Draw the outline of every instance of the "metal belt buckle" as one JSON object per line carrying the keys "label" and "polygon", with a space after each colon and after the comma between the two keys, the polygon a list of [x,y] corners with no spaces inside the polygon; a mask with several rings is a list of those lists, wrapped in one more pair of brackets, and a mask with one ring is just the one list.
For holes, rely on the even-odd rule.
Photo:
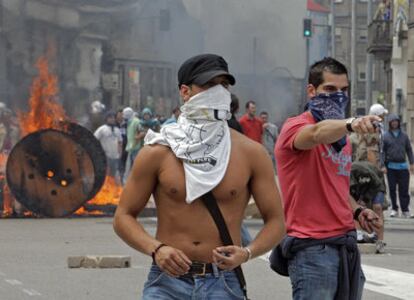
{"label": "metal belt buckle", "polygon": [[[194,272],[195,275],[200,276],[205,276],[207,267],[207,264],[205,263],[192,263],[196,266],[197,272]],[[198,270],[201,266],[202,271],[199,274]]]}
{"label": "metal belt buckle", "polygon": [[205,264],[202,264],[203,266],[202,270],[203,269],[202,273],[196,275],[201,276],[205,276],[206,272],[206,268],[207,264],[203,263]]}

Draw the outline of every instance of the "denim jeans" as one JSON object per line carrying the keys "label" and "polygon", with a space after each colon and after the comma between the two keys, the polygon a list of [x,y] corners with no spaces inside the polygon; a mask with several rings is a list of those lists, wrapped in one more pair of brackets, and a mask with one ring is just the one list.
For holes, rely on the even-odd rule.
{"label": "denim jeans", "polygon": [[[293,300],[306,300],[310,299],[327,300],[334,300],[338,285],[338,276],[340,259],[338,247],[326,245],[318,245],[316,246],[309,247],[298,252],[293,259],[289,260],[288,269],[292,287]],[[358,291],[359,299],[361,299],[365,277],[361,271],[360,277],[361,275],[360,285]]]}
{"label": "denim jeans", "polygon": [[142,299],[145,300],[187,300],[205,300],[209,299],[214,300],[239,300],[244,299],[236,274],[232,271],[220,271],[215,267],[214,273],[207,274],[204,276],[195,276],[188,278],[174,278],[161,271],[158,266],[152,264],[151,269],[144,287]]}
{"label": "denim jeans", "polygon": [[397,196],[396,190],[398,185],[398,194],[400,202],[401,210],[404,212],[409,212],[409,207],[410,201],[409,188],[410,174],[408,170],[396,170],[387,168],[387,176],[390,196],[393,210],[398,211]]}
{"label": "denim jeans", "polygon": [[253,240],[248,230],[247,225],[243,222],[241,226],[241,243],[243,247],[245,247],[249,245],[252,241]]}

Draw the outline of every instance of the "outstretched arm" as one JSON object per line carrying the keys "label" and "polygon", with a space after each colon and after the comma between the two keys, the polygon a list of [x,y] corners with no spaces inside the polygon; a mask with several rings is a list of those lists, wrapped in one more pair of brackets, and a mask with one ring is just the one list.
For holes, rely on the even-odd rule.
{"label": "outstretched arm", "polygon": [[[346,120],[325,120],[314,124],[303,127],[296,136],[294,142],[294,147],[298,150],[308,150],[320,144],[330,144],[336,142],[348,133],[346,126]],[[366,116],[355,119],[352,123],[352,129],[358,133],[374,133],[376,129],[371,122],[382,120],[377,116]]]}

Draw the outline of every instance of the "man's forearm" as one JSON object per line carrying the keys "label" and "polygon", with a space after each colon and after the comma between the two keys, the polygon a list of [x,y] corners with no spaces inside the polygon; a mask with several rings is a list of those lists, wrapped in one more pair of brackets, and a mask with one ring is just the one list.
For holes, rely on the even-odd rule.
{"label": "man's forearm", "polygon": [[315,126],[314,139],[317,144],[330,144],[335,142],[339,140],[348,133],[346,126],[346,120],[323,120],[325,121],[318,122]]}
{"label": "man's forearm", "polygon": [[355,212],[356,209],[362,205],[359,205],[355,199],[350,195],[349,196],[349,201],[351,208],[352,212]]}
{"label": "man's forearm", "polygon": [[256,257],[264,254],[271,250],[275,246],[279,243],[286,233],[284,224],[283,220],[277,219],[266,221],[264,226],[259,232],[256,237],[248,246],[252,253],[252,257]]}
{"label": "man's forearm", "polygon": [[125,241],[128,245],[137,250],[145,254],[150,255],[160,243],[160,242],[147,233],[141,224],[137,222],[136,218],[132,216],[128,215],[123,215],[121,216],[115,216],[114,221],[114,227],[115,231],[121,239]]}

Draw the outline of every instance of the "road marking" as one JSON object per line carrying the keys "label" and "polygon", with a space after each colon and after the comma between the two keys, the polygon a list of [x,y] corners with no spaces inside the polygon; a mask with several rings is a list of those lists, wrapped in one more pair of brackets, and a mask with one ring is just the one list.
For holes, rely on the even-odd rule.
{"label": "road marking", "polygon": [[383,268],[366,265],[363,265],[362,267],[368,282],[365,283],[365,289],[390,296],[400,299],[409,300],[413,299],[413,290],[414,274]]}
{"label": "road marking", "polygon": [[11,285],[22,285],[23,283],[18,280],[14,279],[5,279],[5,282],[9,283]]}
{"label": "road marking", "polygon": [[[414,274],[383,268],[366,265],[362,265],[363,270],[366,278],[366,282],[363,288],[377,293],[378,293],[394,297],[398,299],[407,300],[413,300],[413,290]],[[269,263],[270,252],[269,252],[259,257],[259,258]]]}
{"label": "road marking", "polygon": [[23,289],[23,292],[29,295],[30,296],[42,296],[40,295],[42,294],[37,291],[33,289]]}

